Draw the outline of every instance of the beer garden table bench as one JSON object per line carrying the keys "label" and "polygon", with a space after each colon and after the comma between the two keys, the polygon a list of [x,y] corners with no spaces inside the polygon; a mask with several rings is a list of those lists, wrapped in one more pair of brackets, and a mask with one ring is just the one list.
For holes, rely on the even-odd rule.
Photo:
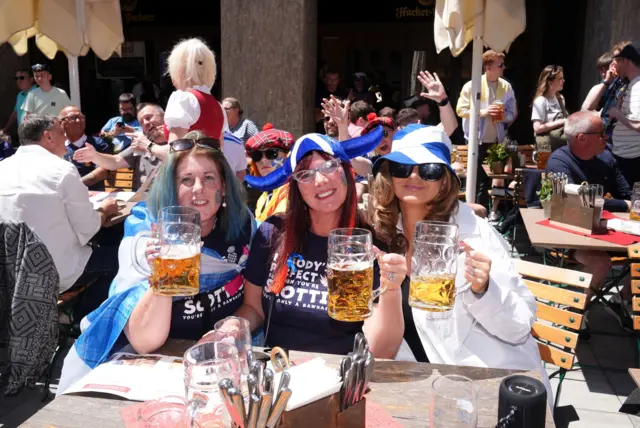
{"label": "beer garden table bench", "polygon": [[[422,427],[429,426],[429,412],[432,377],[436,369],[440,375],[454,374],[466,376],[475,381],[478,389],[478,428],[496,427],[498,411],[498,389],[503,378],[517,373],[540,379],[538,372],[444,365],[387,360],[377,360],[370,390],[366,395],[367,403],[374,403],[380,406],[404,427]],[[122,409],[135,403],[117,397],[95,394],[87,395],[63,395],[53,400],[20,426],[30,428],[85,428],[89,426],[107,428],[124,426],[120,413]],[[194,342],[170,339],[156,354],[181,356]],[[322,357],[332,366],[337,368],[343,356],[323,354],[315,354],[314,357]],[[294,361],[311,356],[309,353],[290,351],[290,358]],[[546,428],[555,427],[550,408],[547,408]]]}

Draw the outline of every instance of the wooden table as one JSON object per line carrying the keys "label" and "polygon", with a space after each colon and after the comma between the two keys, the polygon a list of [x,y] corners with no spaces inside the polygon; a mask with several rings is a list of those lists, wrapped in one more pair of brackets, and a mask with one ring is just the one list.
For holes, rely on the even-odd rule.
{"label": "wooden table", "polygon": [[[550,249],[574,249],[595,250],[627,253],[627,247],[592,238],[587,237],[540,225],[536,223],[544,219],[543,209],[522,208],[520,211],[528,234],[531,242],[532,246]],[[628,213],[615,213],[615,215],[628,220]]]}
{"label": "wooden table", "polygon": [[[386,411],[405,427],[429,427],[429,407],[432,376],[436,369],[440,374],[455,374],[467,376],[476,382],[478,389],[478,428],[494,428],[497,422],[498,388],[503,378],[512,374],[519,373],[540,379],[539,372],[523,372],[512,370],[492,369],[407,362],[403,361],[377,360],[375,366],[375,370],[367,397],[368,402],[372,402],[382,406]],[[124,426],[120,414],[121,409],[134,403],[109,396],[96,396],[64,395],[55,399],[20,426],[31,428],[39,427],[48,428],[84,428],[88,426],[107,428]],[[193,342],[187,341],[170,340],[157,354],[181,356]],[[343,356],[319,354],[331,365],[337,368]],[[550,409],[548,407],[546,428],[555,427]],[[293,361],[308,354],[291,350],[290,355]],[[308,428],[313,428],[313,424],[309,424]]]}

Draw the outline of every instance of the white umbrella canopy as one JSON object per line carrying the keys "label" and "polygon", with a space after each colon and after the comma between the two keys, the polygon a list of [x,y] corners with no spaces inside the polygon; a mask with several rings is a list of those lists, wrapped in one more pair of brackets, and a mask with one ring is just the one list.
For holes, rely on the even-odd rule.
{"label": "white umbrella canopy", "polygon": [[79,85],[77,63],[77,57],[86,55],[90,48],[101,60],[107,60],[114,53],[120,54],[121,46],[124,40],[119,0],[0,0],[0,41],[10,43],[18,55],[24,55],[28,50],[28,38],[35,37],[37,46],[49,59],[53,59],[59,50],[65,52],[69,60],[69,66],[72,101],[79,106]]}
{"label": "white umbrella canopy", "polygon": [[525,0],[437,0],[435,9],[434,34],[436,49],[439,54],[444,48],[449,48],[453,56],[457,56],[465,49],[469,42],[473,41],[472,76],[470,124],[470,131],[468,152],[466,202],[475,202],[477,167],[479,109],[480,91],[480,82],[482,71],[482,57],[483,45],[499,52],[506,52],[511,44],[526,28],[526,19]]}

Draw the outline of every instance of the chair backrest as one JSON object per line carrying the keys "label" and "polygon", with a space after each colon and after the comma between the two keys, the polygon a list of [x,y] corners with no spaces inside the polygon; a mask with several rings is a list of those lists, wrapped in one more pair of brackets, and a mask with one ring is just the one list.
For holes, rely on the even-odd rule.
{"label": "chair backrest", "polygon": [[467,163],[468,153],[468,146],[466,145],[457,145],[456,147],[455,145],[456,158],[455,160],[459,163],[466,167]]}
{"label": "chair backrest", "polygon": [[516,268],[537,300],[537,319],[532,328],[532,333],[538,341],[538,345],[542,360],[568,370],[573,367],[578,336],[583,317],[583,313],[587,303],[585,291],[589,288],[592,278],[591,274],[565,269],[548,266],[521,260],[514,260]]}
{"label": "chair backrest", "polygon": [[114,171],[109,171],[107,178],[105,180],[105,192],[126,191],[133,191],[134,173],[134,168],[124,168]]}
{"label": "chair backrest", "polygon": [[634,330],[640,330],[640,244],[636,244],[628,246],[628,258],[632,261],[630,269],[632,284],[632,293],[633,295],[632,302],[633,322]]}

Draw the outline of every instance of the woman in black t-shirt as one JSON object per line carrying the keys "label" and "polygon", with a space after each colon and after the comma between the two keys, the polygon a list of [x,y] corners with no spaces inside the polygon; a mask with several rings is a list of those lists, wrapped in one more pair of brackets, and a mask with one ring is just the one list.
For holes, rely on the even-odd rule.
{"label": "woman in black t-shirt", "polygon": [[403,328],[400,286],[406,275],[406,262],[403,256],[387,254],[378,257],[374,273],[374,288],[379,285],[387,287],[387,291],[381,295],[370,318],[362,322],[343,322],[332,319],[327,313],[327,281],[325,275],[329,231],[341,227],[367,227],[357,210],[354,175],[348,158],[367,153],[379,143],[383,130],[379,129],[366,136],[340,143],[324,135],[310,134],[298,140],[286,165],[263,180],[253,178],[252,186],[266,190],[270,187],[279,185],[288,178],[287,172],[292,173],[287,208],[285,214],[273,216],[260,226],[252,243],[248,264],[245,273],[245,302],[235,315],[248,319],[253,329],[265,324],[267,346],[276,346],[304,351],[345,354],[352,350],[355,333],[363,331],[375,356],[382,358],[394,358],[402,340]]}

